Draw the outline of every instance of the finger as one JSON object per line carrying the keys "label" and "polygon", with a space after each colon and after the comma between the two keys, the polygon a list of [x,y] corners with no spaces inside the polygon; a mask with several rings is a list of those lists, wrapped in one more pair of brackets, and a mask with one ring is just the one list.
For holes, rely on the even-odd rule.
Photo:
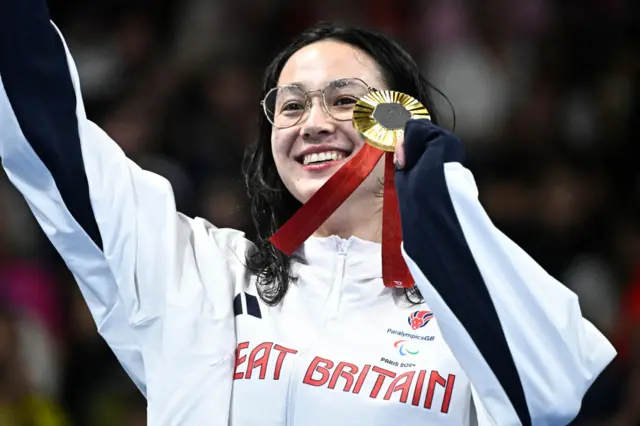
{"label": "finger", "polygon": [[395,146],[394,161],[396,169],[400,170],[405,167],[405,163],[404,140],[404,136],[403,134],[399,136]]}

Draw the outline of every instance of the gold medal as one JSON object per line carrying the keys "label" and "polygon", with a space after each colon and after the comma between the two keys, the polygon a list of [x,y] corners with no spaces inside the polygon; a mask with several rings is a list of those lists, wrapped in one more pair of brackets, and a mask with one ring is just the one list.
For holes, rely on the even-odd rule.
{"label": "gold medal", "polygon": [[397,139],[403,134],[406,123],[411,119],[430,119],[430,115],[426,108],[417,100],[410,96],[400,92],[387,90],[385,91],[373,91],[358,100],[354,108],[353,117],[353,123],[355,128],[366,140],[369,145],[387,152],[394,152]]}

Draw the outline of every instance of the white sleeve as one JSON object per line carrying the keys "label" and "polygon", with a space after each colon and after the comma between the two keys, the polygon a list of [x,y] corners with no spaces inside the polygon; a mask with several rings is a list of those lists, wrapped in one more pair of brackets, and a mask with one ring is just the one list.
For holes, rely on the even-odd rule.
{"label": "white sleeve", "polygon": [[145,337],[136,332],[136,327],[155,334],[154,321],[162,314],[165,283],[176,277],[176,240],[180,221],[176,211],[171,187],[165,179],[142,170],[126,158],[121,149],[101,129],[86,118],[76,68],[62,37],[51,22],[45,0],[0,0],[0,159],[10,180],[23,195],[40,225],[75,277],[100,332],[136,385],[145,394]]}
{"label": "white sleeve", "polygon": [[444,338],[471,382],[479,426],[540,425],[566,425],[578,414],[584,395],[595,379],[615,356],[615,350],[605,337],[582,316],[577,296],[551,276],[518,246],[495,227],[479,202],[477,188],[471,173],[458,162],[453,136],[427,137],[431,142],[422,160],[426,168],[420,172],[419,179],[424,184],[413,186],[411,197],[406,196],[411,177],[401,177],[399,191],[403,222],[403,253],[418,287],[436,317]]}

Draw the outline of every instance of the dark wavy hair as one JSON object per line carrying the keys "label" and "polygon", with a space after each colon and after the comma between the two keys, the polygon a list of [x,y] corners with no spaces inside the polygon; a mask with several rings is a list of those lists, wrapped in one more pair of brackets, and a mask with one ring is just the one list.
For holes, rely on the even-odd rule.
{"label": "dark wavy hair", "polygon": [[[247,269],[257,276],[257,287],[260,298],[269,305],[276,305],[283,299],[291,282],[298,278],[291,275],[291,263],[293,259],[279,251],[269,242],[269,238],[301,207],[301,203],[295,199],[285,187],[277,171],[271,149],[271,139],[272,127],[264,114],[260,114],[257,141],[247,149],[243,169],[244,176],[250,202],[252,218],[256,229],[255,245],[246,255]],[[380,69],[383,79],[390,89],[409,94],[423,103],[431,113],[432,120],[438,124],[431,95],[432,86],[426,81],[412,57],[396,42],[386,35],[367,29],[330,23],[320,23],[300,34],[274,58],[266,70],[262,90],[262,98],[272,88],[276,86],[283,68],[291,56],[300,49],[313,43],[324,40],[334,40],[348,44],[364,52],[374,59]],[[422,297],[416,287],[403,292],[410,303],[421,303]]]}

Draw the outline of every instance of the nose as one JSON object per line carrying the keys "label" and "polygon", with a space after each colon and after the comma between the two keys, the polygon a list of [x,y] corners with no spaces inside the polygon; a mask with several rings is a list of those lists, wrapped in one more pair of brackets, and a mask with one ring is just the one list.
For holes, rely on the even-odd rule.
{"label": "nose", "polygon": [[316,140],[321,139],[325,136],[335,132],[335,120],[327,113],[322,105],[322,101],[318,99],[314,99],[311,103],[309,110],[308,115],[304,120],[300,128],[300,136],[309,140]]}

